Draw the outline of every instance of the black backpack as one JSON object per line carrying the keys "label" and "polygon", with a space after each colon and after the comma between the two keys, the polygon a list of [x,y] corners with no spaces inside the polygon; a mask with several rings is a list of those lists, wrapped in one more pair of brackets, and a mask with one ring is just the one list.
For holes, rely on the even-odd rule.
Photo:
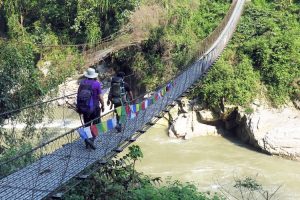
{"label": "black backpack", "polygon": [[116,76],[117,77],[113,77],[111,81],[111,85],[110,92],[113,103],[122,103],[122,101],[126,101],[126,93],[123,78]]}
{"label": "black backpack", "polygon": [[83,114],[88,114],[88,115],[92,114],[95,110],[95,106],[93,100],[93,95],[92,84],[84,83],[84,80],[80,85],[78,90],[77,99],[77,109],[78,113]]}

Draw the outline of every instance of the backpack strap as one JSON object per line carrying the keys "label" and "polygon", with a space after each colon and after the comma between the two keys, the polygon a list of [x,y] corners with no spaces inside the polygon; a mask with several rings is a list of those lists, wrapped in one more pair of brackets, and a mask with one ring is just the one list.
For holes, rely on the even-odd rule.
{"label": "backpack strap", "polygon": [[77,92],[79,92],[83,89],[87,89],[91,90],[93,96],[94,93],[93,88],[93,86],[92,88],[94,81],[90,83],[87,82],[87,79],[86,79],[82,81],[81,82],[79,87],[79,91]]}

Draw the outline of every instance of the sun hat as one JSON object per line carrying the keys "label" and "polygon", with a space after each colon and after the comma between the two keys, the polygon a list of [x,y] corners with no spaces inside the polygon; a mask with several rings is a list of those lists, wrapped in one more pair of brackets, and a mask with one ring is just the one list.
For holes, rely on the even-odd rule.
{"label": "sun hat", "polygon": [[87,72],[84,72],[84,76],[88,78],[94,78],[98,77],[98,73],[96,73],[94,68],[89,68],[85,71]]}

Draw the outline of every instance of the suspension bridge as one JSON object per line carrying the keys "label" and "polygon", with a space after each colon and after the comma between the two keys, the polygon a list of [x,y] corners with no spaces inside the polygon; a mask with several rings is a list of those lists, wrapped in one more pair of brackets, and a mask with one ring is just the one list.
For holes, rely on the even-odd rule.
{"label": "suspension bridge", "polygon": [[[97,150],[87,150],[76,131],[80,126],[73,128],[65,126],[65,133],[59,135],[53,138],[44,139],[35,147],[23,152],[0,163],[1,171],[5,169],[10,172],[0,180],[0,200],[21,199],[32,199],[57,198],[61,197],[63,193],[63,186],[73,180],[83,179],[104,164],[115,155],[121,151],[134,141],[175,105],[177,101],[188,93],[195,85],[207,72],[223,51],[233,34],[243,11],[245,0],[233,0],[231,6],[223,20],[215,30],[200,44],[201,48],[198,58],[192,65],[179,73],[176,77],[169,81],[177,83],[172,89],[154,103],[145,109],[139,111],[139,114],[134,118],[126,118],[123,124],[124,128],[120,133],[113,129],[99,135],[95,142]],[[20,163],[29,156],[34,157],[33,162],[21,168],[11,169],[6,168],[13,163]],[[29,106],[23,109],[32,109],[37,111],[43,102],[35,105]],[[71,94],[60,98],[63,100],[77,94]],[[65,117],[67,113],[64,109],[64,125],[66,125]],[[161,85],[154,93],[166,85]],[[46,102],[51,104],[51,101]],[[105,115],[112,114],[111,112]]]}

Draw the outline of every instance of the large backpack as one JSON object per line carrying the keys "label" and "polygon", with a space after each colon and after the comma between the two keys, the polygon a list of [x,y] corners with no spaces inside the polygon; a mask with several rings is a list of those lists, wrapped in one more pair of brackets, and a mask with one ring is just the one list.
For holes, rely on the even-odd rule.
{"label": "large backpack", "polygon": [[113,77],[111,81],[111,86],[110,91],[113,103],[118,103],[116,104],[122,103],[120,104],[124,103],[125,100],[126,102],[126,92],[125,90],[123,78],[116,76],[117,77]]}
{"label": "large backpack", "polygon": [[93,100],[93,94],[92,83],[87,83],[84,81],[82,81],[79,87],[77,97],[77,109],[78,113],[82,114],[86,114],[88,115],[92,114],[95,110],[95,106]]}

